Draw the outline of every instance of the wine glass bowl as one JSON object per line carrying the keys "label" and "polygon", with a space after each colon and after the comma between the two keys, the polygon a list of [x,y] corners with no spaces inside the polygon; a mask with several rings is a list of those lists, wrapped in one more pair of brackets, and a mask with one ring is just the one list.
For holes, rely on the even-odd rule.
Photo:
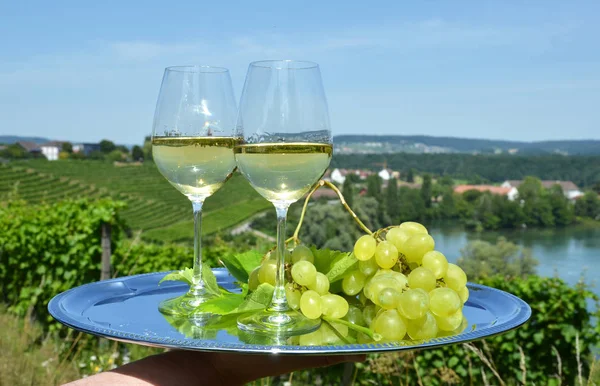
{"label": "wine glass bowl", "polygon": [[159,310],[165,314],[200,319],[208,315],[197,312],[196,308],[203,302],[213,296],[205,290],[202,275],[201,238],[201,224],[202,206],[205,199],[217,191],[231,176],[236,166],[233,149],[240,140],[235,135],[237,110],[230,76],[228,70],[224,68],[207,66],[178,66],[166,68],[164,74],[155,112],[152,137],[153,158],[159,171],[176,189],[189,198],[192,203],[194,219],[194,257],[192,282],[189,292],[182,296],[164,301],[159,305]]}
{"label": "wine glass bowl", "polygon": [[301,334],[317,329],[321,321],[307,318],[288,306],[284,289],[285,279],[285,224],[288,207],[305,195],[323,175],[329,165],[333,151],[327,103],[323,89],[319,67],[317,63],[285,60],[252,62],[249,67],[240,103],[237,126],[237,134],[243,137],[243,142],[234,147],[235,158],[239,170],[250,183],[255,190],[274,205],[277,213],[277,269],[274,293],[270,306],[264,311],[248,316],[238,318],[238,327],[245,331],[292,334]]}

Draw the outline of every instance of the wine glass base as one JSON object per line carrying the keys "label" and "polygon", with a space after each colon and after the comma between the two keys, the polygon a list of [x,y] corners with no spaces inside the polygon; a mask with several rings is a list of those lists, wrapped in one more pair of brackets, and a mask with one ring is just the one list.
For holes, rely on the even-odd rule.
{"label": "wine glass base", "polygon": [[196,295],[188,293],[175,298],[165,300],[160,303],[158,307],[159,310],[162,314],[177,317],[201,320],[209,317],[213,314],[204,312],[200,312],[196,310],[200,304],[214,297],[213,296],[205,294]]}
{"label": "wine glass base", "polygon": [[309,333],[316,330],[320,327],[321,323],[320,319],[309,319],[296,310],[280,311],[270,311],[266,310],[245,316],[240,316],[237,321],[238,328],[245,331],[266,334],[295,335],[299,335]]}

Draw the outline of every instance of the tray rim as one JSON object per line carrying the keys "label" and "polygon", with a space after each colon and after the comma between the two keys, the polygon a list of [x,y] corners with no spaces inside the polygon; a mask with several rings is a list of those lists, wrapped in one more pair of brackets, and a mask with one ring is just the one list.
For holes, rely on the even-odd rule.
{"label": "tray rim", "polygon": [[[68,313],[61,309],[61,300],[81,288],[114,282],[121,282],[126,280],[148,276],[165,275],[174,271],[164,271],[125,276],[85,284],[70,289],[54,296],[48,304],[48,311],[55,320],[68,327],[78,331],[120,342],[129,343],[152,347],[210,352],[235,353],[266,355],[278,354],[283,355],[339,355],[358,354],[421,350],[468,342],[488,338],[517,329],[530,320],[532,312],[531,307],[524,301],[511,293],[491,287],[473,283],[467,283],[468,288],[490,291],[506,297],[518,305],[520,309],[510,320],[487,327],[483,330],[474,330],[448,337],[435,338],[420,344],[405,345],[393,342],[362,344],[311,346],[269,345],[263,345],[239,343],[219,342],[195,339],[181,339],[143,336],[136,333],[128,333],[83,323],[71,317]],[[213,272],[222,275],[230,275],[226,268],[212,268]]]}

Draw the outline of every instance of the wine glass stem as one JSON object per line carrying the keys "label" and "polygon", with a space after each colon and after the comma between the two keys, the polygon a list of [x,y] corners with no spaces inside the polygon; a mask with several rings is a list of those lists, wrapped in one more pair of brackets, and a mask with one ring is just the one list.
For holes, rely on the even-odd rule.
{"label": "wine glass stem", "polygon": [[191,285],[189,293],[193,295],[199,295],[203,293],[204,285],[202,275],[202,254],[201,239],[202,217],[202,209],[204,200],[197,200],[193,201],[192,200],[194,221],[194,253],[192,285]]}
{"label": "wine glass stem", "polygon": [[275,206],[277,215],[277,261],[276,282],[274,291],[269,310],[281,312],[289,310],[286,298],[285,287],[285,258],[286,218],[289,205],[283,206]]}

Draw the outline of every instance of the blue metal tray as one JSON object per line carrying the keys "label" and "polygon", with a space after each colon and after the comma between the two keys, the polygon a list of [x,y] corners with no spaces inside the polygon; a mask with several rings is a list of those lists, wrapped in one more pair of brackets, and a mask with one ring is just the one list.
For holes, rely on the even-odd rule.
{"label": "blue metal tray", "polygon": [[[157,308],[160,301],[183,294],[189,289],[186,284],[179,282],[164,282],[159,287],[158,283],[166,272],[123,277],[84,285],[59,294],[50,301],[48,308],[54,318],[65,325],[80,331],[115,340],[149,346],[205,351],[256,353],[275,353],[300,355],[366,353],[430,348],[471,341],[499,334],[519,327],[531,317],[531,310],[528,304],[511,294],[482,285],[468,284],[471,296],[462,310],[469,324],[464,331],[457,335],[420,342],[405,342],[312,346],[293,345],[293,340],[270,336],[246,335],[237,329],[233,318],[217,319],[207,326],[195,325],[187,320],[172,320],[162,315]],[[230,290],[236,290],[233,277],[224,269],[213,269],[219,285]]]}

